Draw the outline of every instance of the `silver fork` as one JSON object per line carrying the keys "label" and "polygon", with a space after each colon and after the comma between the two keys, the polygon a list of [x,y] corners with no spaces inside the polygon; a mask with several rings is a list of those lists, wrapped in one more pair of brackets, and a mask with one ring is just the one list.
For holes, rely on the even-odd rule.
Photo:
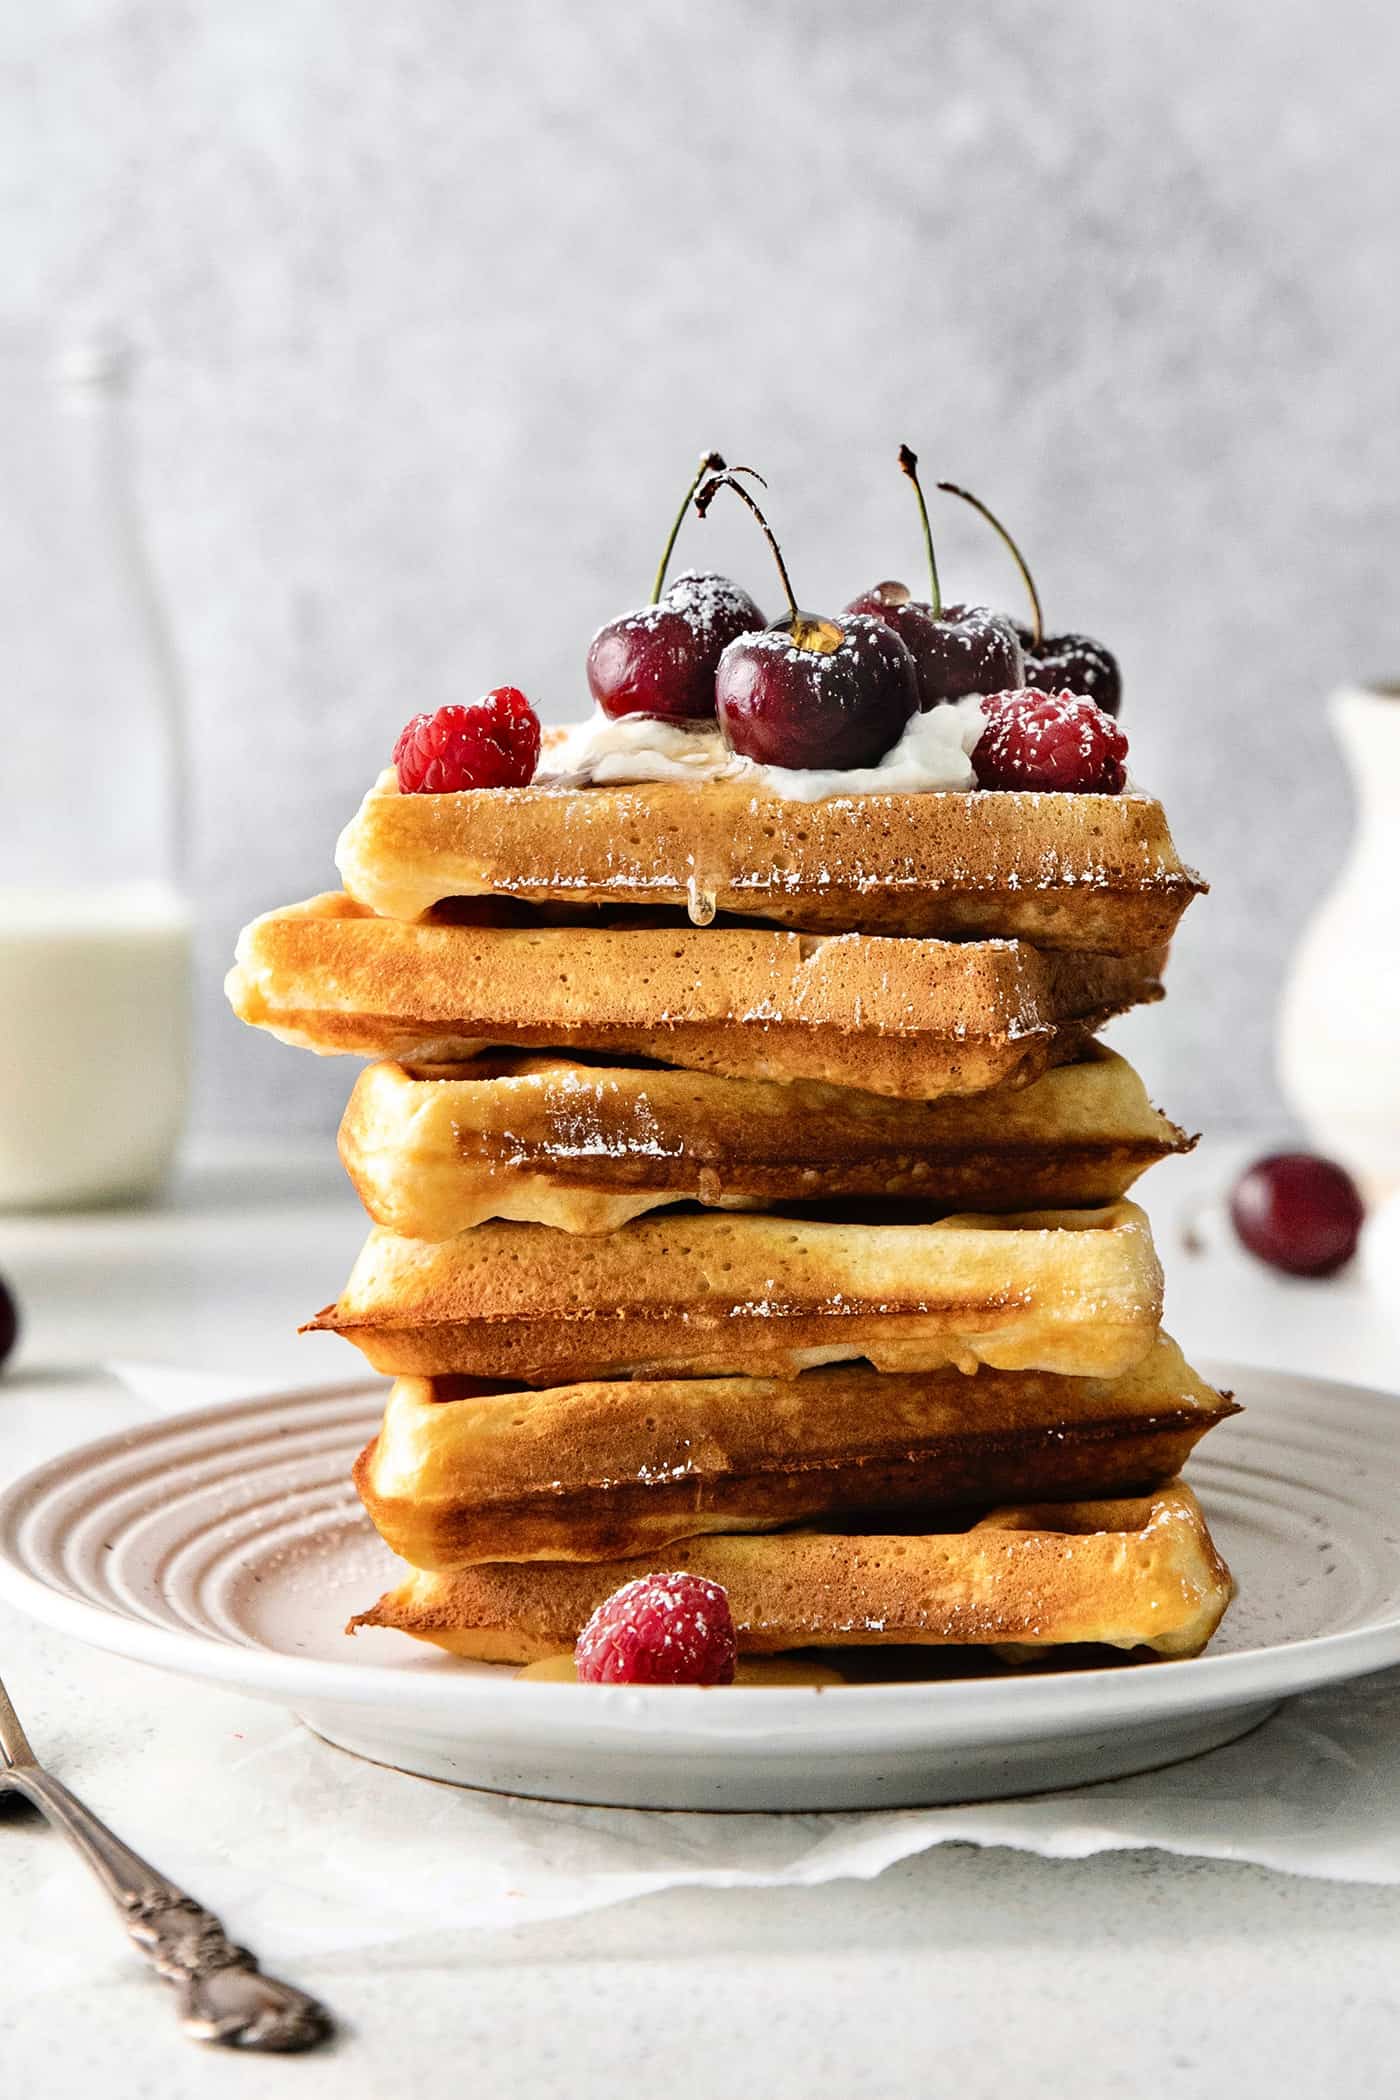
{"label": "silver fork", "polygon": [[62,1783],[38,1764],[4,1687],[0,1682],[0,1791],[22,1794],[73,1844],[100,1880],[121,1913],[134,1946],[178,1994],[181,2027],[192,2039],[260,2051],[293,2052],[313,2048],[333,2033],[330,2016],[313,1997],[262,1973],[252,1953],[230,1941],[219,1919],[161,1875],[119,1839]]}

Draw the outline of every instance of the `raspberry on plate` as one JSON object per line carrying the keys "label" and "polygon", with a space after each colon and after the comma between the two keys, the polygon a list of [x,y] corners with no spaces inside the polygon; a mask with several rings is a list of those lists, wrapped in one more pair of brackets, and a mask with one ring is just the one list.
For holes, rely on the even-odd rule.
{"label": "raspberry on plate", "polygon": [[576,1643],[575,1657],[578,1680],[585,1683],[718,1685],[734,1682],[737,1648],[735,1628],[725,1590],[711,1581],[682,1572],[645,1575],[621,1587],[595,1610]]}
{"label": "raspberry on plate", "polygon": [[540,754],[541,723],[524,694],[512,686],[495,688],[472,705],[444,705],[434,713],[415,716],[403,729],[392,752],[401,793],[451,793],[459,790],[527,786],[533,778]]}
{"label": "raspberry on plate", "polygon": [[1125,784],[1126,739],[1114,720],[1087,697],[1064,690],[1052,695],[1030,688],[989,697],[983,703],[989,721],[970,757],[980,787],[986,789],[1118,794]]}

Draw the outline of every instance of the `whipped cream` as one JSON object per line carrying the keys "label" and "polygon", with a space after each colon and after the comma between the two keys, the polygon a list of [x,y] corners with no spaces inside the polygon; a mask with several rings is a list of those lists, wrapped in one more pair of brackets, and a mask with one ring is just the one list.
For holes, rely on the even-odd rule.
{"label": "whipped cream", "polygon": [[611,719],[598,708],[584,720],[548,738],[536,782],[561,786],[618,785],[648,782],[735,780],[783,799],[811,802],[834,797],[892,793],[970,791],[977,785],[969,757],[987,723],[979,695],[971,695],[911,717],[900,739],[875,767],[851,769],[799,769],[761,765],[728,749],[715,723],[680,724],[635,716]]}
{"label": "whipped cream", "polygon": [[588,717],[546,737],[535,784],[578,786],[685,780],[699,782],[736,776],[747,762],[725,748],[716,724],[708,723],[686,725],[633,715],[612,719],[596,707]]}

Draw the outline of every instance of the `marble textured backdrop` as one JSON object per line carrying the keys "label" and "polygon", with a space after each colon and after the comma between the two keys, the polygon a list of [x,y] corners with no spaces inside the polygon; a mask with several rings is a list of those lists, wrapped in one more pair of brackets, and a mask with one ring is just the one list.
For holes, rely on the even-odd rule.
{"label": "marble textured backdrop", "polygon": [[[192,688],[201,945],[199,1115],[219,1127],[329,1127],[351,1074],[240,1031],[217,995],[236,927],[256,910],[330,883],[332,839],[410,712],[511,679],[560,719],[582,705],[581,653],[597,621],[643,596],[680,477],[705,444],[763,466],[803,597],[832,606],[881,574],[918,571],[914,516],[891,455],[902,438],[1006,511],[1035,557],[1052,619],[1101,631],[1124,659],[1135,770],[1167,799],[1181,846],[1215,881],[1181,935],[1167,1007],[1129,1023],[1127,1038],[1167,1106],[1195,1124],[1279,1119],[1270,1048],[1279,972],[1300,922],[1343,851],[1349,803],[1320,704],[1331,684],[1400,663],[1391,579],[1400,527],[1396,410],[1397,13],[1362,0],[1195,0],[1156,10],[1111,0],[959,8],[860,0],[470,4],[470,0],[53,0],[0,15],[0,314],[66,330],[97,314],[121,320],[144,350],[143,499]],[[1013,577],[969,514],[945,517],[944,566],[955,593],[1014,603]],[[683,548],[774,594],[748,521],[716,514]]]}

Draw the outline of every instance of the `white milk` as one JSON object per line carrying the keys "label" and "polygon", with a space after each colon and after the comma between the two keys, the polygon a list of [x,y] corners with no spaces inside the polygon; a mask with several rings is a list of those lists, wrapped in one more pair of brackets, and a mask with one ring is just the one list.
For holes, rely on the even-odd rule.
{"label": "white milk", "polygon": [[0,1208],[113,1201],[150,1191],[170,1164],[185,1112],[190,1038],[191,927],[188,907],[176,892],[158,883],[105,888],[37,889],[0,886]]}

